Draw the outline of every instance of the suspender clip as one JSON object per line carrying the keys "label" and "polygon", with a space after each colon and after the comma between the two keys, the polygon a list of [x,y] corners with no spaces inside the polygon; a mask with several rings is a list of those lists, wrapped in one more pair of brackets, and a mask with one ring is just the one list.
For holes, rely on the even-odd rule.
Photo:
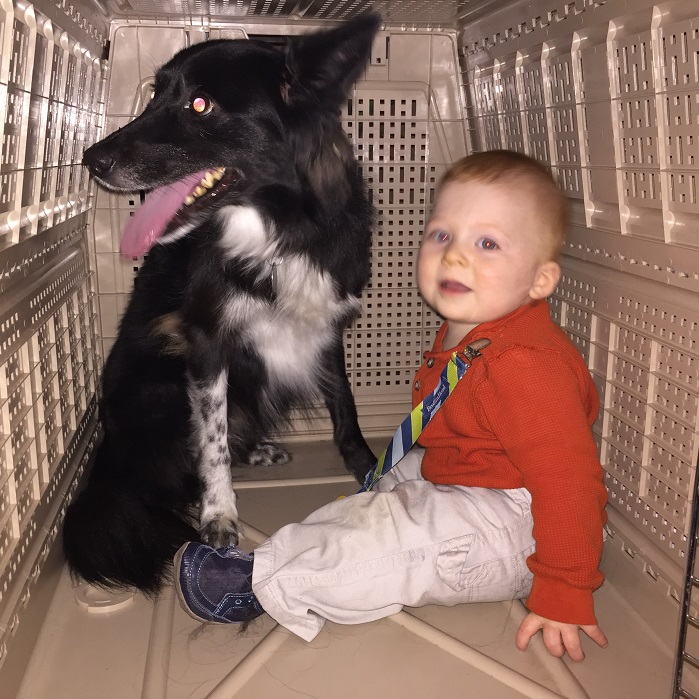
{"label": "suspender clip", "polygon": [[470,362],[475,358],[481,356],[481,350],[491,344],[490,339],[486,338],[482,338],[477,340],[466,346],[463,353]]}

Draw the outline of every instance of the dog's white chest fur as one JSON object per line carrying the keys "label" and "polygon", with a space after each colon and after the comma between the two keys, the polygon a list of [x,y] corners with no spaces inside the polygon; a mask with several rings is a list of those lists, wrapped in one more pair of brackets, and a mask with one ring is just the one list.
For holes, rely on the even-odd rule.
{"label": "dog's white chest fur", "polygon": [[252,207],[233,206],[222,209],[221,214],[224,232],[220,245],[226,257],[249,262],[252,267],[262,264],[261,278],[270,276],[274,269],[276,301],[273,305],[258,298],[237,292],[227,300],[224,312],[230,328],[244,333],[245,339],[253,345],[265,363],[270,378],[283,383],[293,383],[310,390],[316,385],[313,379],[314,363],[322,361],[322,354],[338,334],[332,330],[335,323],[359,310],[359,301],[355,298],[340,299],[331,276],[311,263],[303,253],[280,257],[273,232],[267,230],[258,212]]}

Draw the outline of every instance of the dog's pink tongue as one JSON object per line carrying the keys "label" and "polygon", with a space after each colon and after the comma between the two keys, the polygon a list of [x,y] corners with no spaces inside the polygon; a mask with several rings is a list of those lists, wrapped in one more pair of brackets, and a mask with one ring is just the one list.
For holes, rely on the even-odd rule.
{"label": "dog's pink tongue", "polygon": [[140,257],[152,248],[165,231],[168,224],[183,204],[185,199],[200,182],[202,178],[206,175],[206,171],[201,171],[174,183],[160,187],[152,191],[130,219],[125,229],[120,248],[121,254],[128,257]]}

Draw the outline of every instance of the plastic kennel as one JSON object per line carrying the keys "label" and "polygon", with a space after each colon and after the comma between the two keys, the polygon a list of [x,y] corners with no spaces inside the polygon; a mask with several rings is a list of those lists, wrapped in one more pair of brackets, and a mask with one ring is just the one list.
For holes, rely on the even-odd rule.
{"label": "plastic kennel", "polygon": [[[43,0],[0,0],[0,136],[0,695],[3,699],[239,697],[278,699],[289,697],[559,697],[602,699],[660,699],[699,696],[699,642],[691,559],[697,520],[691,516],[699,439],[699,0],[591,0],[210,0]],[[363,428],[377,450],[409,408],[411,379],[440,321],[418,298],[413,262],[436,182],[448,163],[470,151],[504,147],[523,151],[551,165],[572,206],[562,281],[552,301],[556,319],[578,345],[597,383],[603,406],[595,429],[609,493],[609,525],[603,565],[607,580],[596,596],[600,621],[611,641],[607,651],[586,643],[587,660],[579,665],[549,657],[539,640],[525,655],[514,650],[514,632],[524,612],[520,602],[408,610],[381,622],[355,627],[328,625],[316,641],[306,645],[263,617],[242,634],[227,628],[198,627],[176,607],[171,589],[153,603],[136,594],[109,594],[69,580],[57,543],[65,509],[75,493],[97,438],[94,393],[139,261],[118,255],[119,231],[140,200],[97,192],[81,163],[83,148],[133,118],[148,100],[155,69],[180,48],[214,37],[278,39],[345,20],[372,7],[384,15],[370,63],[342,114],[379,214],[374,237],[372,282],[364,295],[363,314],[346,336],[348,370]],[[287,439],[296,458],[290,466],[238,474],[247,545],[353,487],[330,443],[330,421],[321,410],[312,422],[299,419]]]}

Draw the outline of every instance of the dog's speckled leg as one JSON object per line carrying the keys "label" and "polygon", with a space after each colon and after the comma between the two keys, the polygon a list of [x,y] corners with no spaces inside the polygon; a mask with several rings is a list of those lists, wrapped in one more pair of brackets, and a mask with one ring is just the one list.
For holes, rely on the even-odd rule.
{"label": "dog's speckled leg", "polygon": [[199,457],[199,473],[204,485],[201,507],[199,532],[203,541],[216,548],[238,543],[238,524],[237,499],[233,487],[231,475],[231,458],[228,445],[227,424],[227,372],[223,371],[212,381],[189,381],[189,393],[192,409],[193,434]]}

